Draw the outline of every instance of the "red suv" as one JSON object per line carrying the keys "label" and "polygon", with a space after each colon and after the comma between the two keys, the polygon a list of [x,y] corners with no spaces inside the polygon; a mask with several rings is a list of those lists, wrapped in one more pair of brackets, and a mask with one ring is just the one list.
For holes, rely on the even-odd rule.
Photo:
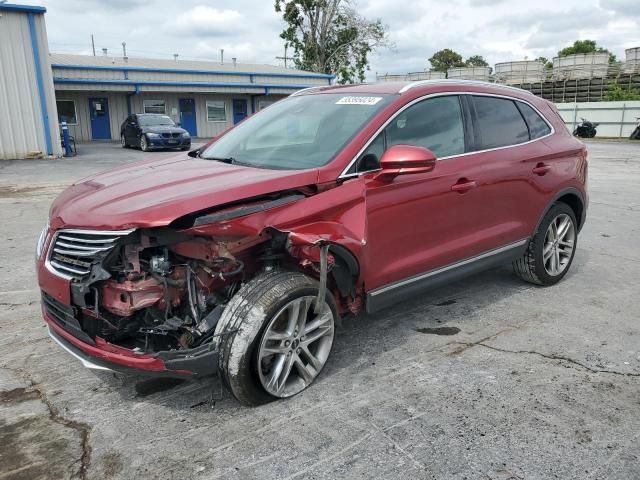
{"label": "red suv", "polygon": [[515,273],[532,284],[553,285],[569,271],[586,211],[587,154],[584,145],[572,137],[552,104],[525,91],[498,85],[447,80],[410,83],[320,87],[301,91],[244,121],[199,151],[127,166],[83,180],[66,189],[55,201],[37,247],[37,265],[44,317],[54,340],[91,368],[175,376],[199,376],[217,373],[238,401],[253,405],[299,393],[313,382],[328,360],[339,315],[378,310],[440,284],[504,262],[513,262]]}

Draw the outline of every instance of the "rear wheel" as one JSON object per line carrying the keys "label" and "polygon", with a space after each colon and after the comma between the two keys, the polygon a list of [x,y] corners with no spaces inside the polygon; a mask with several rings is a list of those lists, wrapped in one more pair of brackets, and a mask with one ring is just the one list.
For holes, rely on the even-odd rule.
{"label": "rear wheel", "polygon": [[216,334],[220,335],[219,348],[219,368],[221,379],[230,391],[240,402],[250,405],[259,405],[276,399],[293,396],[307,388],[318,376],[326,363],[332,348],[336,321],[338,315],[334,299],[328,291],[318,313],[314,309],[319,286],[316,280],[298,272],[273,271],[260,274],[244,285],[228,304],[216,328]]}
{"label": "rear wheel", "polygon": [[528,282],[540,285],[553,285],[562,279],[569,269],[575,254],[578,233],[576,217],[571,207],[564,203],[558,202],[548,211],[530,242],[524,255],[513,263],[514,270],[517,275]]}

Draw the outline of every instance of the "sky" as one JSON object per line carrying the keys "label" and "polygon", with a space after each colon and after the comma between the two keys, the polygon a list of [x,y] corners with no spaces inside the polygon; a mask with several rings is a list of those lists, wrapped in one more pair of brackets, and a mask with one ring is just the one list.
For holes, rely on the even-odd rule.
{"label": "sky", "polygon": [[[492,67],[497,62],[555,56],[558,50],[573,43],[577,39],[593,39],[616,54],[619,60],[624,60],[624,48],[640,47],[640,11],[637,0],[404,0],[350,0],[362,15],[370,19],[380,19],[387,25],[392,46],[371,55],[368,79],[375,79],[375,74],[417,72],[429,68],[428,58],[439,49],[451,48],[466,58],[475,54],[484,56]],[[222,47],[227,61],[236,56],[238,63],[283,64],[274,57],[284,55],[284,43],[278,36],[284,26],[280,16],[274,10],[274,0],[27,0],[14,2],[47,6],[46,21],[51,52],[91,54],[90,34],[94,35],[97,54],[106,46],[110,55],[121,55],[124,40],[129,57],[173,58],[174,52],[184,59],[218,60]]]}

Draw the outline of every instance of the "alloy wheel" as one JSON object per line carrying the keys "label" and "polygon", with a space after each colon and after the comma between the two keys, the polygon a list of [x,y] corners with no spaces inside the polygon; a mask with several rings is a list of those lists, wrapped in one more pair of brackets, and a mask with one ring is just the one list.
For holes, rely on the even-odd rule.
{"label": "alloy wheel", "polygon": [[126,140],[124,135],[121,135],[121,144],[123,148],[126,148],[127,144],[126,145]]}
{"label": "alloy wheel", "polygon": [[270,321],[262,337],[258,352],[258,371],[261,384],[268,393],[277,397],[287,397],[297,394],[313,382],[324,366],[330,354],[334,336],[334,315],[328,303],[324,301],[320,313],[314,313],[316,296],[303,296],[295,299],[285,305]]}
{"label": "alloy wheel", "polygon": [[547,273],[552,276],[560,275],[567,267],[570,263],[575,245],[576,236],[574,223],[569,215],[565,214],[560,214],[552,220],[546,232],[543,251],[543,259],[544,267]]}

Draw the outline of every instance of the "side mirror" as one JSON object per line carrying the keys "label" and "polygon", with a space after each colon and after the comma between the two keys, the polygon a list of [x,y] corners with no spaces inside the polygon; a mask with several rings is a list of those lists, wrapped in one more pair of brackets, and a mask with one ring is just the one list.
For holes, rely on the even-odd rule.
{"label": "side mirror", "polygon": [[187,154],[189,157],[196,158],[199,156],[201,150],[199,147],[198,149],[190,150]]}
{"label": "side mirror", "polygon": [[394,145],[385,151],[381,158],[380,162],[381,170],[375,174],[374,179],[385,182],[389,182],[399,175],[403,175],[421,173],[426,173],[434,170],[436,162],[436,155],[431,151],[423,147],[408,145]]}

